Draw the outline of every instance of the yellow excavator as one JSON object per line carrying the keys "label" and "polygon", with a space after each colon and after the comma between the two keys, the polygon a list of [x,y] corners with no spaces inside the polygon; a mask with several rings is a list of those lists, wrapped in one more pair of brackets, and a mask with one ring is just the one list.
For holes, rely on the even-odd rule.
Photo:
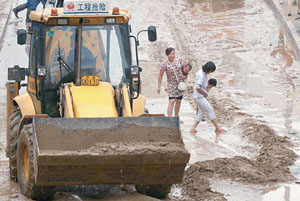
{"label": "yellow excavator", "polygon": [[137,36],[131,35],[130,12],[116,7],[110,10],[107,2],[97,1],[77,1],[65,0],[62,8],[48,8],[38,11],[32,11],[30,15],[31,24],[28,30],[19,29],[17,33],[17,42],[21,45],[26,44],[26,39],[30,37],[30,51],[28,69],[16,65],[8,70],[7,95],[7,141],[6,152],[9,159],[10,171],[10,178],[18,182],[22,193],[31,199],[42,200],[53,197],[56,186],[107,184],[134,184],[138,192],[160,198],[168,195],[172,184],[181,183],[186,165],[189,160],[190,155],[184,147],[181,135],[178,117],[169,117],[145,112],[146,99],[141,93],[140,67],[138,57],[139,33],[147,32],[149,41],[155,41],[157,37],[155,26],[151,26],[146,30],[140,31]]}

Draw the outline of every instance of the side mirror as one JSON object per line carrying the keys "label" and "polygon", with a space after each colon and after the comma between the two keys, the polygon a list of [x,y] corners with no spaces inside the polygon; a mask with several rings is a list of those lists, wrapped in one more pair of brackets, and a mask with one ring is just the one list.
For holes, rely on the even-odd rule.
{"label": "side mirror", "polygon": [[156,27],[154,26],[149,26],[148,29],[148,37],[149,41],[151,41],[152,42],[157,40],[157,36]]}
{"label": "side mirror", "polygon": [[17,32],[17,43],[20,45],[22,45],[26,44],[26,40],[27,36],[26,30],[22,29],[19,29]]}

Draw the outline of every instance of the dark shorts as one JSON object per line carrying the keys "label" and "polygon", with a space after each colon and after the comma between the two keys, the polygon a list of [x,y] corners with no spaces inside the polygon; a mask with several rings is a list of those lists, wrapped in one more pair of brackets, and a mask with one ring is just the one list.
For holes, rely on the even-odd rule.
{"label": "dark shorts", "polygon": [[169,100],[174,99],[182,100],[183,98],[183,96],[178,96],[180,97],[169,97]]}

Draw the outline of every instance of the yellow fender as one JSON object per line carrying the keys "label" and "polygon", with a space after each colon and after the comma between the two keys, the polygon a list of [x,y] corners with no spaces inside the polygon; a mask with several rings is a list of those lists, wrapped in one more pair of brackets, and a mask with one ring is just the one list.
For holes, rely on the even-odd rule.
{"label": "yellow fender", "polygon": [[[140,94],[139,93],[139,97],[137,99],[133,99],[133,112],[131,109],[130,102],[129,91],[128,86],[124,85],[123,84],[122,91],[124,100],[123,115],[125,117],[137,117],[144,114],[146,101],[146,98]],[[137,95],[135,92],[135,96]]]}
{"label": "yellow fender", "polygon": [[144,114],[145,112],[145,110],[146,98],[142,95],[140,93],[138,98],[133,100],[133,117],[137,117]]}
{"label": "yellow fender", "polygon": [[22,116],[29,115],[35,115],[36,113],[33,102],[28,92],[26,92],[22,94],[15,97],[13,100],[16,102],[20,109],[22,114]]}

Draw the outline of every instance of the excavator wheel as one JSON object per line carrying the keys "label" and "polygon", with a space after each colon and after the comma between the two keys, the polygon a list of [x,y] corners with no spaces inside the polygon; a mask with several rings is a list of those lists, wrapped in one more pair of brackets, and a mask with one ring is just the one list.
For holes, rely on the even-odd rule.
{"label": "excavator wheel", "polygon": [[10,175],[11,180],[16,181],[17,181],[17,152],[18,134],[18,130],[20,121],[22,117],[20,110],[21,109],[13,109],[11,113],[9,119],[9,129],[8,141],[9,143],[7,155],[9,157]]}
{"label": "excavator wheel", "polygon": [[55,187],[49,186],[39,186],[35,185],[34,165],[33,156],[33,144],[32,125],[25,125],[21,131],[19,138],[17,152],[17,170],[18,180],[21,191],[21,193],[34,200],[47,200],[52,199],[55,192]]}
{"label": "excavator wheel", "polygon": [[171,184],[168,184],[164,185],[136,185],[135,187],[137,191],[137,192],[153,197],[161,199],[167,197],[171,190]]}

